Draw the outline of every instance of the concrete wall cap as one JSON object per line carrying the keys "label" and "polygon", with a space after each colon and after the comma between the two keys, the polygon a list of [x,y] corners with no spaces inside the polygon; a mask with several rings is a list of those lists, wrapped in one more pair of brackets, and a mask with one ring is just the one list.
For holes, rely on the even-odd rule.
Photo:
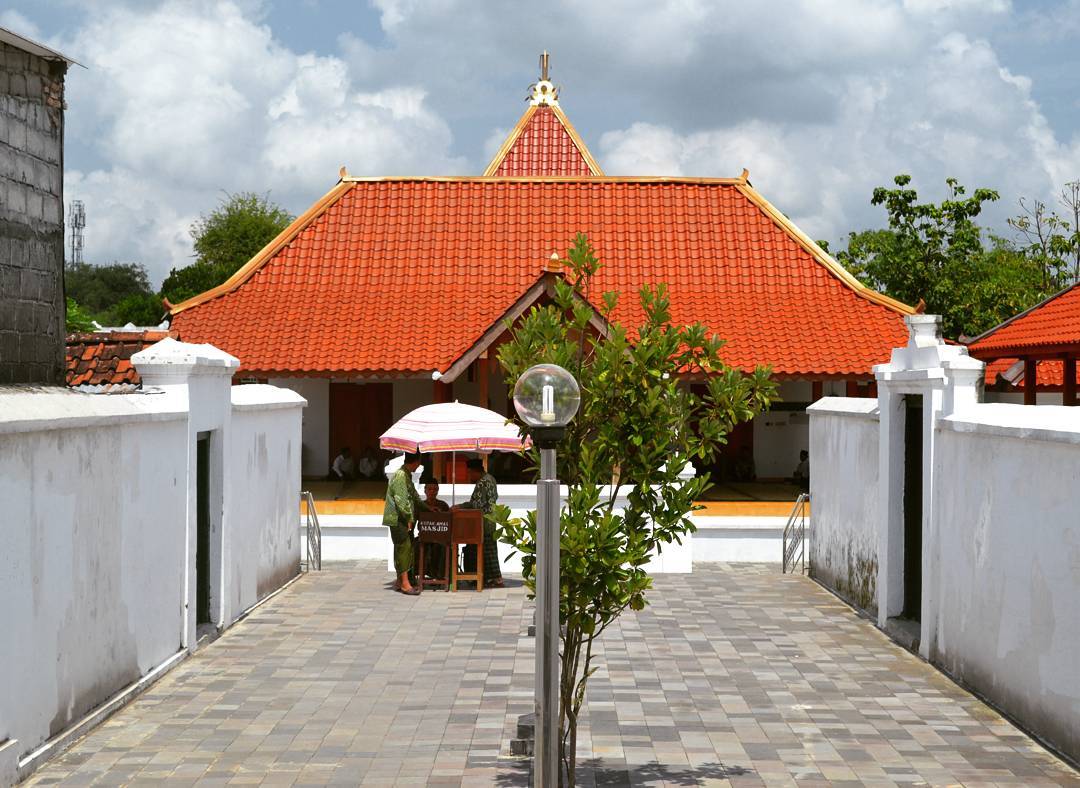
{"label": "concrete wall cap", "polygon": [[846,416],[876,419],[879,414],[877,398],[825,397],[807,407],[806,411],[812,415],[831,415]]}
{"label": "concrete wall cap", "polygon": [[165,375],[170,377],[191,374],[231,374],[239,365],[239,359],[209,344],[194,344],[181,342],[169,337],[162,340],[134,354],[130,360],[143,377],[150,375],[155,377]]}

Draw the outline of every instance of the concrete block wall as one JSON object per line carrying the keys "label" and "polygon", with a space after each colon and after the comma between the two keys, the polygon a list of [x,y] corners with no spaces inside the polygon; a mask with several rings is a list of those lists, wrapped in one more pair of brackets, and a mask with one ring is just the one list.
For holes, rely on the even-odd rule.
{"label": "concrete block wall", "polygon": [[63,193],[63,91],[66,63],[33,55],[0,42],[0,384],[25,382],[56,384],[63,383],[65,301],[63,279],[64,253]]}

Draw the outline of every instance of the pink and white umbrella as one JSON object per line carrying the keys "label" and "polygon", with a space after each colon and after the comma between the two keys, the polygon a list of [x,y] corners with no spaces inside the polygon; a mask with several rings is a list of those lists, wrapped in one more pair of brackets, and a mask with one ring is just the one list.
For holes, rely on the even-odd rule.
{"label": "pink and white umbrella", "polygon": [[421,453],[468,451],[479,452],[502,451],[520,451],[529,445],[523,442],[517,425],[507,422],[506,417],[493,411],[470,405],[454,402],[423,406],[404,416],[379,437],[381,449]]}

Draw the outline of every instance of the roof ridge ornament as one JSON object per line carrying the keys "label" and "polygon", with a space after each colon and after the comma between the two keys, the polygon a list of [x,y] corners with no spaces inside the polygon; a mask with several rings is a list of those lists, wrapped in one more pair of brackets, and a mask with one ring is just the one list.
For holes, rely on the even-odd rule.
{"label": "roof ridge ornament", "polygon": [[549,78],[549,54],[545,49],[540,56],[540,79],[531,85],[528,100],[532,106],[558,106],[558,100],[560,88],[552,83]]}

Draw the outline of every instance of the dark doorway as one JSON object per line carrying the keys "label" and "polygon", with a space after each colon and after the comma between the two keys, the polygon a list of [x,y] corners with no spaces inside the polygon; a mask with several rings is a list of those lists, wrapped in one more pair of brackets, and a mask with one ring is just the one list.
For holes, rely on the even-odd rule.
{"label": "dark doorway", "polygon": [[393,424],[393,387],[391,383],[343,383],[331,382],[330,387],[329,404],[330,462],[336,456],[340,449],[347,446],[351,448],[353,456],[359,456],[369,447],[378,450],[379,436]]}
{"label": "dark doorway", "polygon": [[210,483],[209,467],[210,459],[208,434],[199,434],[197,441],[197,466],[196,470],[197,492],[196,510],[197,516],[196,573],[196,625],[211,624],[210,605]]}
{"label": "dark doorway", "polygon": [[922,586],[921,581],[922,552],[923,411],[923,395],[906,395],[905,400],[906,407],[905,422],[904,488],[903,500],[904,514],[904,606],[902,617],[921,621]]}

